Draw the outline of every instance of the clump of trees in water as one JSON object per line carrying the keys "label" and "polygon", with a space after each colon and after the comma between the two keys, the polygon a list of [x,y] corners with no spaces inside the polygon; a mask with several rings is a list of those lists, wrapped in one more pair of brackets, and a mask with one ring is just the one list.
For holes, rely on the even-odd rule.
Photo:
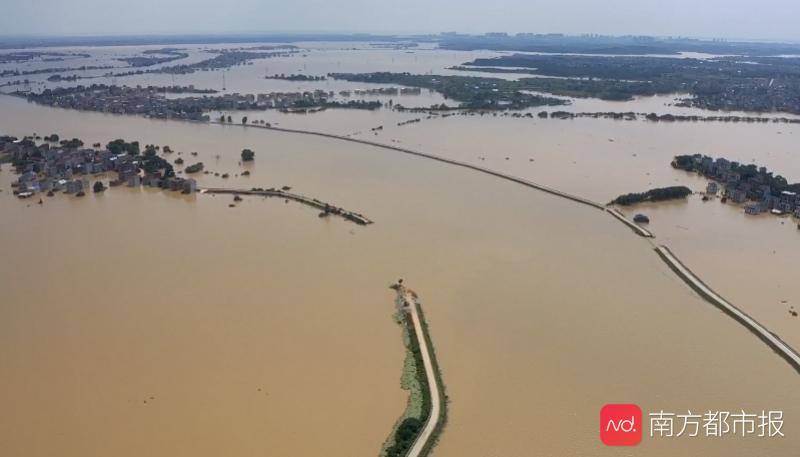
{"label": "clump of trees in water", "polygon": [[138,141],[128,142],[122,139],[117,139],[108,143],[106,147],[111,153],[116,154],[127,153],[133,155],[138,155],[140,151],[140,145]]}
{"label": "clump of trees in water", "polygon": [[255,152],[250,149],[243,149],[241,153],[241,157],[242,161],[247,162],[252,161],[254,160]]}
{"label": "clump of trees in water", "polygon": [[646,202],[652,202],[685,198],[692,193],[692,190],[685,186],[670,186],[672,187],[655,188],[642,193],[632,193],[620,195],[610,203],[625,206],[632,205],[637,203]]}
{"label": "clump of trees in water", "polygon": [[188,174],[197,173],[203,170],[204,166],[203,162],[199,162],[192,165],[186,167],[184,171]]}

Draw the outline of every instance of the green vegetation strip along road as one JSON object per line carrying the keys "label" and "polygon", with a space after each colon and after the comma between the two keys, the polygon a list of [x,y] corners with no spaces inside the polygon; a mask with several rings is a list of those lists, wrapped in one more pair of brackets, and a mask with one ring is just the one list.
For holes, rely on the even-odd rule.
{"label": "green vegetation strip along road", "polygon": [[425,457],[430,453],[442,429],[446,419],[446,402],[438,366],[432,346],[416,295],[401,284],[391,286],[396,290],[404,315],[404,322],[410,337],[408,346],[415,359],[416,373],[419,384],[424,388],[421,409],[421,418],[425,419],[424,425],[418,417],[408,417],[402,420],[394,432],[394,443],[383,452],[388,457]]}

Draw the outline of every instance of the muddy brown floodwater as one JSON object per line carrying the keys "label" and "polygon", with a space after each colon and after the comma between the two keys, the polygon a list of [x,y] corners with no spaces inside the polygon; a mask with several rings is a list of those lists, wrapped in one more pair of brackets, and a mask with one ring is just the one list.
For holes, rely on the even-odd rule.
{"label": "muddy brown floodwater", "polygon": [[[50,133],[104,143],[117,137],[170,146],[180,152],[196,151],[208,170],[231,173],[230,180],[201,176],[201,184],[268,187],[290,185],[294,190],[365,214],[376,223],[363,228],[339,219],[321,219],[307,207],[274,199],[246,198],[233,209],[229,197],[202,195],[186,198],[147,189],[116,188],[80,199],[58,195],[39,204],[11,197],[9,168],[0,171],[0,291],[0,393],[2,454],[27,457],[52,456],[233,455],[374,456],[405,404],[399,381],[404,353],[398,328],[391,320],[393,294],[386,286],[402,276],[425,298],[425,309],[450,400],[448,425],[434,454],[441,457],[631,455],[628,450],[602,447],[597,437],[597,415],[603,403],[636,402],[646,411],[784,410],[785,438],[645,439],[635,455],[790,456],[800,447],[800,392],[797,372],[740,325],[698,297],[658,259],[649,243],[603,212],[474,172],[362,145],[255,129],[159,121],[43,108],[3,98],[0,123],[7,134]],[[247,146],[257,151],[250,177],[240,177],[239,151]]]}

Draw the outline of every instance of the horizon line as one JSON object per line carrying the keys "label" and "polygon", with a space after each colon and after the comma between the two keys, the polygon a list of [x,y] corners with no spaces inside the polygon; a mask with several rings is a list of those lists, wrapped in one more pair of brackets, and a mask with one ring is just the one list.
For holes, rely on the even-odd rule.
{"label": "horizon line", "polygon": [[521,35],[528,34],[545,36],[550,35],[568,37],[603,37],[612,38],[643,37],[664,40],[690,40],[732,42],[775,43],[800,43],[799,39],[779,38],[732,37],[714,37],[695,35],[653,35],[629,33],[615,34],[586,32],[576,33],[552,32],[506,32],[502,31],[486,32],[462,32],[453,30],[433,32],[375,32],[331,30],[305,30],[257,31],[217,31],[171,32],[119,33],[108,32],[67,34],[63,33],[54,34],[42,33],[0,33],[0,44],[7,39],[17,40],[32,39],[64,40],[71,39],[99,39],[148,38],[211,37],[267,37],[271,36],[300,37],[306,36],[373,37],[400,38],[432,38],[445,37],[449,34],[453,35],[475,37],[482,37],[492,33],[505,33],[511,38]]}

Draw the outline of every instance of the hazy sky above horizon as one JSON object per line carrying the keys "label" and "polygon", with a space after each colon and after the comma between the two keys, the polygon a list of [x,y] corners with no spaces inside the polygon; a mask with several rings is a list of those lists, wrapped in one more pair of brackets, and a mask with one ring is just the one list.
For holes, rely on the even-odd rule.
{"label": "hazy sky above horizon", "polygon": [[218,0],[0,0],[0,35],[75,35],[173,33],[288,32],[333,32],[422,33],[448,31],[479,33],[490,31],[560,33],[641,34],[645,35],[800,40],[800,0],[764,0],[757,3],[741,0],[564,0],[408,0],[396,1],[374,0],[238,0],[231,2]]}

